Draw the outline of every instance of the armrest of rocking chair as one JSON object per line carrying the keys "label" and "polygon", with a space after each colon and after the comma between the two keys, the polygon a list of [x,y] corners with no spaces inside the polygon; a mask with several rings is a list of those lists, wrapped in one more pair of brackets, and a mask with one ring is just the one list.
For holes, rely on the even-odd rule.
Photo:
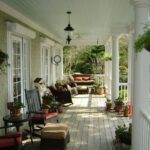
{"label": "armrest of rocking chair", "polygon": [[38,111],[36,112],[30,112],[29,114],[33,115],[36,114],[42,114],[40,115],[45,114],[43,111]]}

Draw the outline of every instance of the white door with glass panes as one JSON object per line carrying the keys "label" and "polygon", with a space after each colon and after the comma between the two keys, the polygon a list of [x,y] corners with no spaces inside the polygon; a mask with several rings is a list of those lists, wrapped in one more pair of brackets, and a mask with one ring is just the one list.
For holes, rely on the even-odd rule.
{"label": "white door with glass panes", "polygon": [[42,60],[41,71],[41,75],[43,79],[44,80],[46,85],[49,85],[50,81],[50,46],[42,46]]}
{"label": "white door with glass panes", "polygon": [[14,101],[14,99],[20,99],[24,104],[26,103],[25,100],[24,89],[27,88],[28,90],[29,86],[29,71],[30,65],[29,67],[30,58],[29,60],[30,44],[30,40],[26,39],[25,38],[13,35],[11,35],[11,49],[9,52],[10,63],[9,80],[10,81],[9,84],[9,101]]}

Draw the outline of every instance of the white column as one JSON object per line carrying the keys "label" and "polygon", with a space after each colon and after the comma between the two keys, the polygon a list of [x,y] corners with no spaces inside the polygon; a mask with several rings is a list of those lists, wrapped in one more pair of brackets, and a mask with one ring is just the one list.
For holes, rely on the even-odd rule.
{"label": "white column", "polygon": [[[134,69],[135,67],[134,74],[134,86],[133,105],[133,119],[132,141],[132,150],[142,150],[141,145],[141,138],[140,138],[142,134],[142,126],[143,122],[140,121],[141,115],[141,110],[147,110],[148,108],[148,61],[149,63],[148,57],[148,53],[146,50],[142,50],[141,52],[135,54],[135,60]],[[142,33],[143,33],[143,26],[147,23],[148,19],[148,7],[149,7],[148,3],[144,3],[147,1],[143,0],[138,1],[136,0],[134,4],[135,4],[135,32],[137,36]]]}
{"label": "white column", "polygon": [[[109,62],[105,61],[105,67],[104,78],[105,82],[104,80],[105,84],[105,87],[108,92],[108,63]],[[108,47],[109,49],[108,44],[108,42],[106,42],[105,47],[105,53],[109,52],[108,51]],[[108,94],[108,93],[107,92],[107,94]],[[107,98],[107,95],[106,96]]]}
{"label": "white column", "polygon": [[113,35],[112,38],[112,80],[111,93],[113,102],[116,98],[118,98],[119,94],[119,42],[118,37],[117,35]]}
{"label": "white column", "polygon": [[132,103],[133,99],[133,79],[134,67],[133,69],[134,65],[134,37],[133,33],[129,33],[128,38],[129,42],[128,51],[128,101]]}

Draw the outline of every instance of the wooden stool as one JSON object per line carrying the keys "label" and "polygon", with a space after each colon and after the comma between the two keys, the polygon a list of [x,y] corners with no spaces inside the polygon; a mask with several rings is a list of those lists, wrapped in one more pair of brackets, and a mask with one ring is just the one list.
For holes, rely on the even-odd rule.
{"label": "wooden stool", "polygon": [[54,149],[66,150],[67,144],[70,140],[70,137],[68,127],[66,124],[62,123],[47,123],[45,127],[42,129],[41,134],[41,150],[52,149],[56,148]]}

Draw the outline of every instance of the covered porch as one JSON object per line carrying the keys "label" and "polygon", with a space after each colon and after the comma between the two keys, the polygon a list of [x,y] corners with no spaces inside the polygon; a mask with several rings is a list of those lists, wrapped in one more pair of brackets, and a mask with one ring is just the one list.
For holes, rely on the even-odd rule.
{"label": "covered porch", "polygon": [[[50,1],[45,0],[41,1],[28,0],[24,1],[12,0],[0,0],[0,49],[8,55],[7,63],[2,70],[0,66],[0,77],[1,87],[0,100],[2,105],[0,107],[0,126],[4,126],[3,117],[9,113],[7,106],[7,102],[11,102],[18,97],[26,106],[21,112],[26,114],[27,110],[24,89],[30,89],[34,88],[34,80],[37,76],[43,78],[47,86],[55,84],[57,80],[62,80],[64,75],[63,66],[63,48],[66,44],[66,35],[64,32],[64,28],[68,22],[66,14],[66,11],[70,10],[72,11],[71,20],[71,24],[75,29],[74,35],[70,44],[75,45],[79,48],[85,45],[93,45],[97,42],[99,44],[104,45],[107,52],[112,54],[112,62],[105,62],[104,84],[108,91],[106,95],[114,101],[118,96],[120,88],[125,87],[128,91],[128,101],[132,103],[133,109],[132,123],[133,127],[132,136],[132,150],[146,150],[150,149],[150,136],[149,132],[150,126],[149,120],[150,78],[150,53],[143,48],[140,52],[135,52],[134,45],[135,39],[144,32],[144,28],[150,21],[150,0],[112,0],[111,2],[108,0],[92,0],[82,1],[78,0]],[[77,143],[76,145],[72,140],[71,142],[70,149],[79,149],[79,147],[91,149],[94,145],[94,142],[100,141],[97,148],[104,147],[106,150],[113,146],[114,134],[114,126],[119,123],[126,122],[126,119],[122,118],[118,118],[110,113],[106,115],[101,108],[101,104],[105,104],[102,99],[88,95],[85,100],[78,98],[81,103],[70,107],[61,117],[63,121],[68,123],[71,127],[71,133],[72,137]],[[128,83],[123,84],[119,82],[119,39],[122,34],[125,34],[128,38]],[[85,126],[82,132],[77,132],[76,127],[81,128]],[[78,124],[71,124],[73,120]],[[90,124],[85,127],[86,121]],[[109,127],[109,131],[105,130]],[[96,130],[99,130],[98,135]],[[77,140],[80,139],[81,143]],[[103,132],[100,132],[101,128]],[[96,137],[96,140],[92,140]]]}

